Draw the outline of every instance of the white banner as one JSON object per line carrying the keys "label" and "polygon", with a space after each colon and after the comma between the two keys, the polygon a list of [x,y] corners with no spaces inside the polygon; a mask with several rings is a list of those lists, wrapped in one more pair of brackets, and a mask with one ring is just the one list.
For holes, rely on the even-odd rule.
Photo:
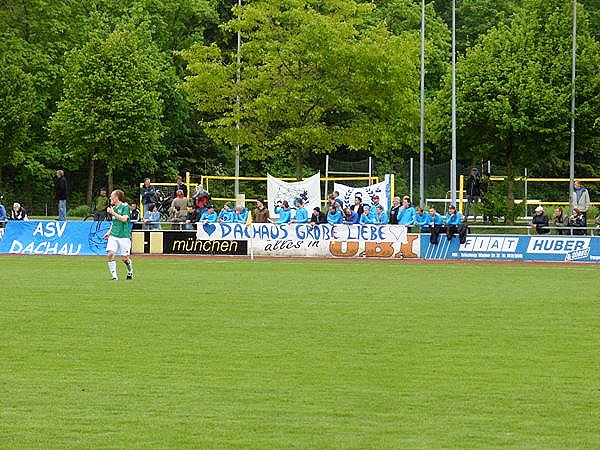
{"label": "white banner", "polygon": [[292,210],[292,217],[295,217],[295,210],[297,206],[297,200],[302,198],[303,205],[308,212],[309,218],[312,213],[313,208],[321,206],[320,191],[320,174],[319,172],[309,178],[302,181],[294,182],[286,182],[267,174],[268,181],[267,186],[268,208],[271,217],[279,217],[275,213],[274,208],[277,202],[287,200]]}
{"label": "white banner", "polygon": [[372,198],[376,195],[379,196],[379,203],[381,203],[386,212],[390,206],[390,186],[388,181],[382,182],[364,187],[352,187],[338,183],[334,183],[334,190],[340,193],[339,197],[343,202],[345,207],[354,205],[354,198],[357,196],[361,198],[363,203],[370,205],[374,203]]}

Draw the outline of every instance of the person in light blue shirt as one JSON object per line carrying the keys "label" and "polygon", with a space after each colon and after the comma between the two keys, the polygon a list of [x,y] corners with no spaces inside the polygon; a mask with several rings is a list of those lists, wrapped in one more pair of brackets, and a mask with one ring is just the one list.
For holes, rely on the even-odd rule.
{"label": "person in light blue shirt", "polygon": [[[0,203],[0,222],[5,222],[7,219],[6,209],[2,203]],[[0,223],[0,226],[4,225],[2,224],[4,223]]]}
{"label": "person in light blue shirt", "polygon": [[363,214],[361,214],[359,221],[359,223],[363,225],[372,224],[376,224],[377,222],[375,216],[371,214],[370,209],[370,205],[363,205]]}
{"label": "person in light blue shirt", "polygon": [[305,209],[303,205],[303,201],[299,198],[296,202],[297,207],[296,210],[295,216],[293,222],[296,223],[308,223],[308,213],[306,209]]}
{"label": "person in light blue shirt", "polygon": [[217,222],[217,212],[216,214],[214,205],[210,204],[209,206],[208,204],[207,210],[202,213],[200,220],[200,222],[204,224],[209,223],[213,223]]}
{"label": "person in light blue shirt", "polygon": [[388,216],[386,212],[384,212],[383,208],[384,207],[380,204],[376,206],[375,212],[375,216],[376,224],[383,225],[388,224],[389,220]]}
{"label": "person in light blue shirt", "polygon": [[290,209],[288,201],[284,200],[282,203],[281,208],[277,208],[276,207],[275,212],[279,214],[279,218],[276,223],[276,224],[280,224],[289,223],[291,219],[291,209]]}
{"label": "person in light blue shirt", "polygon": [[349,207],[346,207],[344,211],[344,224],[352,225],[353,224],[358,224],[359,222],[359,215]]}
{"label": "person in light blue shirt", "polygon": [[430,216],[427,214],[425,214],[423,208],[419,207],[416,209],[415,220],[414,224],[418,226],[419,227],[419,231],[423,233],[427,233],[430,232],[429,219]]}
{"label": "person in light blue shirt", "polygon": [[459,239],[461,244],[465,242],[467,233],[467,228],[463,222],[461,213],[458,211],[454,205],[450,205],[447,212],[446,217],[446,231],[447,239],[451,240],[455,233],[459,233]]}
{"label": "person in light blue shirt", "polygon": [[338,209],[336,204],[332,204],[331,206],[330,204],[329,210],[327,214],[327,221],[329,225],[342,224],[343,222],[343,217],[341,211]]}
{"label": "person in light blue shirt", "polygon": [[237,223],[247,223],[248,213],[249,215],[248,210],[244,207],[240,205],[239,205],[235,207],[234,212],[234,222]]}
{"label": "person in light blue shirt", "polygon": [[147,205],[147,209],[145,210],[144,225],[144,229],[150,230],[154,229],[156,230],[161,229],[160,222],[161,217],[156,204],[151,203]]}
{"label": "person in light blue shirt", "polygon": [[231,204],[228,202],[223,205],[222,209],[219,213],[217,219],[218,223],[229,223],[234,222],[234,212],[232,208],[231,209]]}
{"label": "person in light blue shirt", "polygon": [[416,211],[411,205],[410,200],[406,197],[404,197],[401,209],[399,209],[397,217],[399,225],[403,225],[408,227],[408,232],[411,232],[410,227],[414,224],[415,220]]}

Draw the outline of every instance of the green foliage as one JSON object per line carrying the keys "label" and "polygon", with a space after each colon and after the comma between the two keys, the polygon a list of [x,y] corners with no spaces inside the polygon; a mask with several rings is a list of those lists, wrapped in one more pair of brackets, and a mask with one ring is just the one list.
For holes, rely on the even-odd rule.
{"label": "green foliage", "polygon": [[90,213],[91,209],[89,205],[88,205],[82,204],[84,205],[80,205],[73,207],[69,207],[68,212],[69,220],[73,217],[84,217]]}
{"label": "green foliage", "polygon": [[513,224],[518,217],[524,216],[525,209],[523,203],[511,205],[508,200],[509,196],[509,187],[507,181],[493,181],[488,183],[488,191],[485,195],[482,203],[476,205],[477,212],[487,218],[490,222],[494,223]]}

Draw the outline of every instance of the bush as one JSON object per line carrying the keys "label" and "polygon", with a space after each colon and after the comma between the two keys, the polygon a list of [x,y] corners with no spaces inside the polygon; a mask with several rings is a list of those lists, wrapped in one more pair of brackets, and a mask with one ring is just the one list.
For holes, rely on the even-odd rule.
{"label": "bush", "polygon": [[68,210],[68,215],[74,217],[84,217],[90,213],[91,211],[89,206],[85,205],[79,205]]}
{"label": "bush", "polygon": [[480,211],[484,216],[489,217],[489,221],[493,223],[497,223],[501,222],[505,224],[513,224],[517,218],[524,215],[524,204],[515,204],[513,208],[509,209],[508,202],[508,183],[505,181],[495,181],[488,184],[488,191],[485,195],[484,200],[481,204]]}

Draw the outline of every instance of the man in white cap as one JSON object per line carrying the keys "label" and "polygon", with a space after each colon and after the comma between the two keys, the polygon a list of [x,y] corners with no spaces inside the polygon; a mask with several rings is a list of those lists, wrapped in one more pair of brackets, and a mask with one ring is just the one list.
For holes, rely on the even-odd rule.
{"label": "man in white cap", "polygon": [[539,206],[535,208],[535,212],[530,223],[531,227],[536,229],[537,234],[547,234],[551,231],[548,226],[549,224],[549,220],[548,216],[544,212],[543,206]]}

